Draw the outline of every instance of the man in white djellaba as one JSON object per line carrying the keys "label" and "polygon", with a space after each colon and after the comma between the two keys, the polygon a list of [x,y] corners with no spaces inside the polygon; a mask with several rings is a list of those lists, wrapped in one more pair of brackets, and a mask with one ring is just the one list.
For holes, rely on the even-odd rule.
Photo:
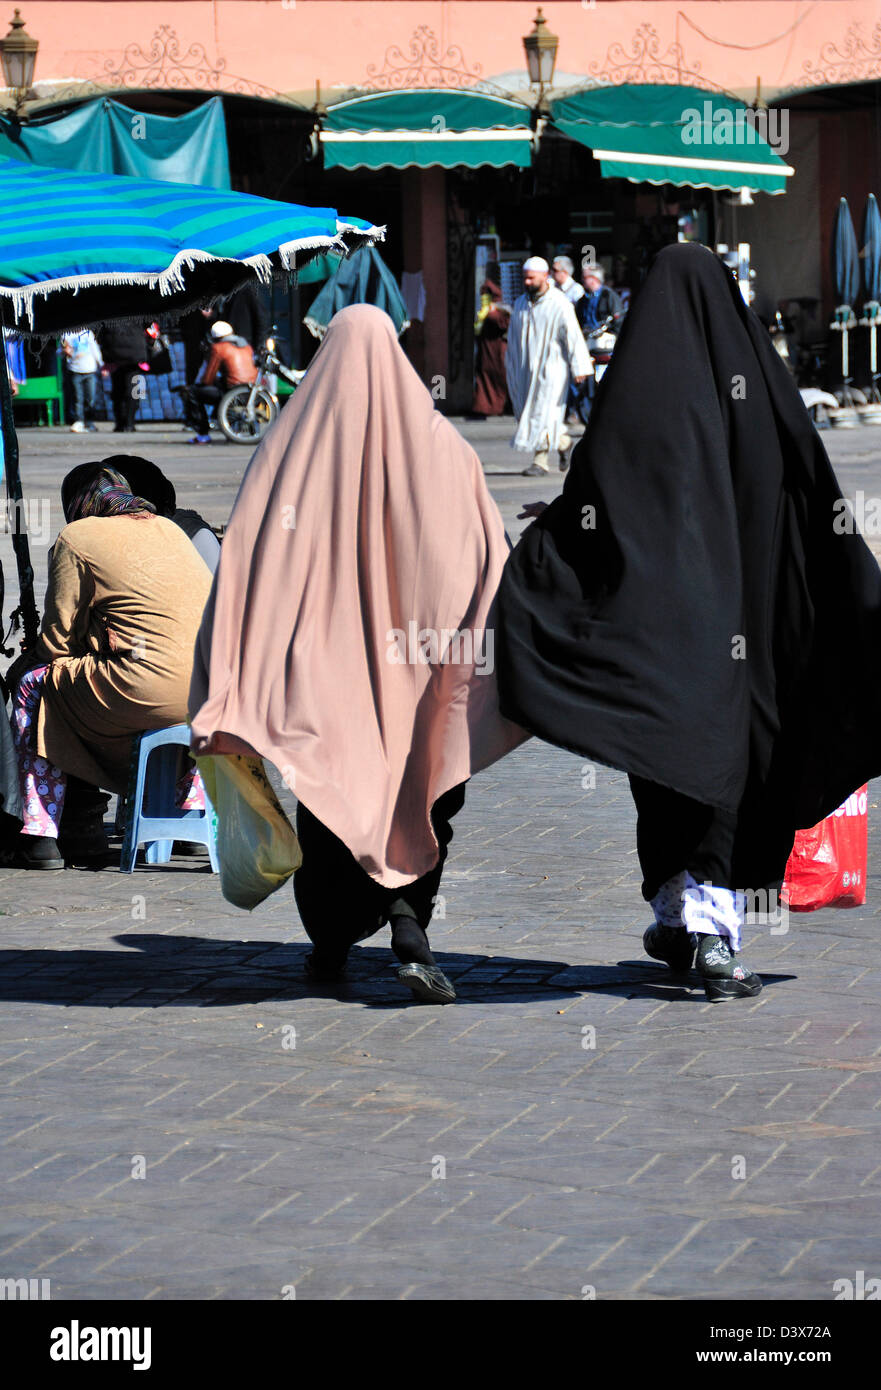
{"label": "man in white djellaba", "polygon": [[558,450],[560,471],[566,471],[573,442],[565,428],[565,412],[570,376],[577,385],[593,372],[591,358],[573,308],[567,297],[551,282],[548,262],[541,257],[531,257],[523,266],[524,294],[515,301],[508,333],[507,366],[507,383],[518,426],[511,443],[514,449],[534,454],[531,466],[523,470],[525,476],[547,474],[550,449]]}

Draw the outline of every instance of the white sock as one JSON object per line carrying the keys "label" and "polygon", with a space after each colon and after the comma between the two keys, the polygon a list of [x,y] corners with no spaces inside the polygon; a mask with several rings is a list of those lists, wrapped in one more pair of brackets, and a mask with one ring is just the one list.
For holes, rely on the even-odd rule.
{"label": "white sock", "polygon": [[745,899],[742,891],[719,887],[706,882],[699,885],[689,873],[682,899],[682,920],[688,931],[725,937],[732,952],[740,952],[742,945],[742,933],[745,910]]}
{"label": "white sock", "polygon": [[709,883],[700,884],[685,870],[665,882],[651,901],[656,920],[662,926],[681,927],[690,932],[724,937],[733,953],[741,950],[746,900],[742,891],[719,887]]}
{"label": "white sock", "polygon": [[686,871],[682,871],[665,882],[651,900],[651,904],[657,924],[669,927],[682,927],[682,909],[683,895],[686,885]]}

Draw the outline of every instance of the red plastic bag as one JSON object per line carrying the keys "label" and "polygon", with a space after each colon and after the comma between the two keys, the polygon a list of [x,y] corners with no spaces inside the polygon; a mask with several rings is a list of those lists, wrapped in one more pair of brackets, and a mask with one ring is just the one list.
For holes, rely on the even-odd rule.
{"label": "red plastic bag", "polygon": [[788,861],[783,888],[783,899],[792,911],[811,911],[826,907],[852,907],[862,905],[866,899],[867,851],[867,785],[850,795],[838,809],[814,827],[797,831],[792,852]]}

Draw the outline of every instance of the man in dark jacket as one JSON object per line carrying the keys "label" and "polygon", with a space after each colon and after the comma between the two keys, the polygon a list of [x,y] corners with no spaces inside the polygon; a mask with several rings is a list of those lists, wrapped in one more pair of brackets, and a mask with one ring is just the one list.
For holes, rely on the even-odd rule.
{"label": "man in dark jacket", "polygon": [[[604,272],[602,266],[585,263],[583,267],[582,276],[585,292],[573,305],[578,321],[591,352],[595,353],[598,348],[597,340],[591,336],[606,319],[612,318],[599,337],[608,332],[616,339],[627,310],[616,291],[604,283]],[[590,414],[596,391],[598,375],[589,377],[580,391],[570,388],[570,410],[586,424]],[[601,367],[609,359],[602,358]]]}
{"label": "man in dark jacket", "polygon": [[600,265],[586,264],[582,276],[586,294],[573,306],[586,339],[608,317],[612,317],[612,323],[604,330],[617,336],[623,321],[625,312],[623,304],[616,291],[604,283],[604,271]]}
{"label": "man in dark jacket", "polygon": [[102,374],[110,374],[114,425],[114,432],[132,432],[140,396],[136,394],[135,382],[147,368],[148,342],[144,324],[124,322],[107,324],[98,335],[105,366]]}

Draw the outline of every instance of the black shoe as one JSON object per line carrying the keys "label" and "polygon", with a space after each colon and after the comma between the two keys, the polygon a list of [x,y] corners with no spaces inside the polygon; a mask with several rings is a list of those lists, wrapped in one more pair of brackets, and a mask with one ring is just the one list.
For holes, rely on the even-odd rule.
{"label": "black shoe", "polygon": [[61,830],[58,839],[58,851],[65,860],[81,863],[106,857],[111,851],[108,838],[102,827],[70,831]]}
{"label": "black shoe", "polygon": [[345,952],[341,957],[327,953],[322,954],[316,947],[305,959],[305,971],[309,978],[316,982],[331,981],[338,979],[344,974],[347,957]]}
{"label": "black shoe", "polygon": [[429,967],[414,962],[401,966],[397,971],[397,977],[400,982],[409,986],[418,999],[428,1003],[447,1004],[456,1000],[456,994],[451,982],[437,966]]}
{"label": "black shoe", "polygon": [[27,835],[21,833],[14,848],[4,854],[4,859],[8,860],[8,867],[38,870],[55,870],[64,868],[64,860],[59,851],[57,839],[50,837]]}
{"label": "black shoe", "polygon": [[745,997],[754,997],[762,991],[762,983],[760,977],[750,971],[745,965],[738,962],[737,955],[731,951],[726,939],[712,935],[700,934],[695,966],[703,979],[706,996],[709,1002],[718,1002]]}
{"label": "black shoe", "polygon": [[691,970],[698,937],[681,927],[672,927],[656,924],[645,931],[642,943],[647,954],[657,960],[664,961],[675,973],[686,973]]}

